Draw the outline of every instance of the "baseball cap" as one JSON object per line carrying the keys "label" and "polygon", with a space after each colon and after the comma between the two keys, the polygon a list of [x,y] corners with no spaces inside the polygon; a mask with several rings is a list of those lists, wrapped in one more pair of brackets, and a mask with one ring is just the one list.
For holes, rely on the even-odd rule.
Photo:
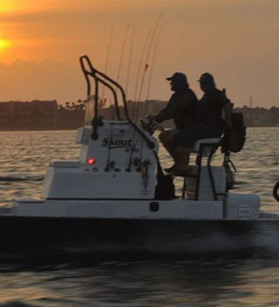
{"label": "baseball cap", "polygon": [[188,86],[188,83],[186,75],[184,73],[176,72],[170,77],[169,77],[165,79],[169,81],[173,81],[179,85],[181,87]]}
{"label": "baseball cap", "polygon": [[210,73],[206,72],[207,73],[203,73],[200,78],[201,79],[197,80],[197,82],[201,82],[206,83],[215,84],[214,78]]}

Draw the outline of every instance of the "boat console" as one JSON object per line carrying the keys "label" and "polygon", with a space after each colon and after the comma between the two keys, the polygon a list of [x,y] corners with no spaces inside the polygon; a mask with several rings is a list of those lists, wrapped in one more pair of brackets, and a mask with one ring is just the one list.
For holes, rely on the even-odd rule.
{"label": "boat console", "polygon": [[80,160],[75,162],[63,161],[65,162],[52,162],[47,171],[43,187],[42,197],[45,199],[147,199],[154,199],[156,178],[157,161],[156,158],[158,147],[156,140],[146,133],[146,137],[152,142],[156,144],[153,149],[149,149],[142,137],[128,122],[118,121],[104,121],[102,126],[98,128],[98,138],[93,141],[91,137],[92,133],[92,126],[86,126],[79,129],[77,135],[77,143],[81,145]]}

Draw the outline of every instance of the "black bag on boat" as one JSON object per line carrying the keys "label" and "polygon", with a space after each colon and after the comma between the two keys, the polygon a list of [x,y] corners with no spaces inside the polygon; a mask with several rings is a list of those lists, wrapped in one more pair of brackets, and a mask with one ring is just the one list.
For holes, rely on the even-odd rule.
{"label": "black bag on boat", "polygon": [[242,113],[238,112],[234,112],[233,107],[233,103],[227,98],[225,88],[222,92],[223,94],[224,105],[223,108],[223,113],[224,127],[225,131],[224,136],[222,140],[222,152],[226,153],[233,152],[235,153],[241,151],[244,145],[246,138],[246,127],[244,123],[244,118]]}
{"label": "black bag on boat", "polygon": [[157,171],[157,184],[155,188],[155,199],[158,200],[167,200],[174,199],[176,198],[175,193],[175,187],[173,181],[173,177],[170,175],[164,175],[159,161],[157,159],[157,166],[158,164]]}
{"label": "black bag on boat", "polygon": [[246,127],[244,124],[244,118],[242,113],[233,112],[231,116],[231,128],[226,130],[225,131],[223,139],[222,150],[224,152],[233,152],[235,153],[241,151],[245,143],[246,137]]}

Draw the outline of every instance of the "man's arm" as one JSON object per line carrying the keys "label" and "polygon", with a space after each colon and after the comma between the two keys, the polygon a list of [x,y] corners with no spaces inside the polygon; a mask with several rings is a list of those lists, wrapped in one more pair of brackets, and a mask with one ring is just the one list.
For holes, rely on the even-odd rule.
{"label": "man's arm", "polygon": [[160,111],[158,115],[156,115],[154,119],[159,123],[160,123],[166,120],[173,118],[173,113],[174,115],[173,108],[174,100],[174,96],[172,96],[166,107],[162,110]]}

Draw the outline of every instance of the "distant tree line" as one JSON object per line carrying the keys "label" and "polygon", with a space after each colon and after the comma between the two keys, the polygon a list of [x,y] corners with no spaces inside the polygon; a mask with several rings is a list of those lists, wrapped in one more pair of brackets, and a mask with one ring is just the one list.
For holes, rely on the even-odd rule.
{"label": "distant tree line", "polygon": [[31,101],[16,101],[0,102],[0,130],[44,130],[75,129],[83,125],[85,110],[84,102],[80,101],[77,102],[67,103],[63,106],[58,104],[56,100],[48,101],[35,100]]}
{"label": "distant tree line", "polygon": [[[84,125],[86,102],[81,100],[73,102],[67,102],[63,105],[59,105],[56,100],[48,101],[34,100],[28,102],[16,101],[0,102],[0,130],[47,130],[76,129]],[[275,126],[279,126],[279,107],[274,106],[269,109],[260,107],[252,108],[245,106],[244,107],[235,109],[235,111],[243,113],[247,127]],[[167,101],[150,100],[148,101],[136,103],[132,101],[127,102],[129,115],[134,121],[144,117],[145,114],[156,114],[167,105]],[[99,117],[101,116],[106,120],[117,119],[117,116],[115,107],[104,102],[100,101]],[[119,107],[119,114],[122,119],[126,119],[123,105]],[[165,126],[172,126],[172,122],[167,122]]]}

